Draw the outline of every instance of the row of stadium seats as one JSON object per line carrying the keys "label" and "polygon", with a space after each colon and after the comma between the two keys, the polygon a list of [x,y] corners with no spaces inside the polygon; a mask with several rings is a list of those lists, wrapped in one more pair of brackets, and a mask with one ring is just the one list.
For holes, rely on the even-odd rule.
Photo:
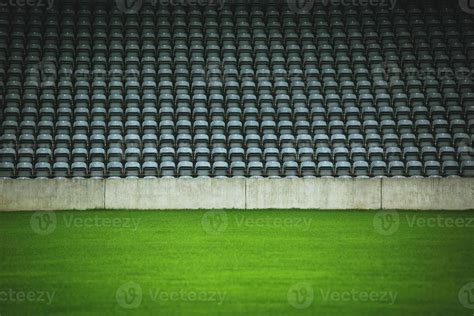
{"label": "row of stadium seats", "polygon": [[[111,161],[106,165],[101,162],[93,162],[89,164],[82,162],[75,162],[70,165],[64,162],[56,162],[53,166],[46,162],[39,162],[34,165],[22,162],[16,165],[18,179],[30,179],[34,173],[36,178],[49,178],[53,175],[57,178],[71,177],[76,178],[102,178],[106,176],[110,178],[136,178],[140,177],[153,178],[159,175],[163,177],[263,177],[327,177],[383,177],[387,176],[394,177],[423,177],[458,176],[460,168],[457,162],[449,161],[442,164],[434,161],[429,161],[423,164],[418,161],[411,161],[406,164],[400,161],[393,161],[388,164],[382,161],[377,161],[370,163],[363,161],[357,161],[352,164],[346,161],[340,161],[335,163],[324,161],[317,164],[311,161],[305,161],[300,164],[293,161],[281,163],[277,161],[269,161],[264,164],[257,161],[252,161],[247,164],[243,162],[234,162],[230,164],[224,161],[215,161],[212,165],[206,161],[199,161],[195,163],[188,161],[182,161],[177,164],[171,161],[165,161],[159,164],[150,161],[142,164],[135,162],[124,163]],[[474,176],[472,169],[474,165],[472,161],[461,162],[461,175],[468,177]],[[4,163],[1,171],[3,177],[8,176],[7,172],[13,172],[15,168],[14,164]]]}
{"label": "row of stadium seats", "polygon": [[474,82],[471,75],[474,68],[474,19],[450,3],[400,3],[391,11],[383,7],[314,5],[309,12],[294,12],[288,3],[267,1],[226,3],[221,9],[212,5],[202,6],[158,5],[145,0],[138,13],[124,13],[111,1],[62,1],[50,9],[0,6],[0,123],[0,177],[10,178],[51,177],[136,177],[199,176],[232,177],[240,176],[295,177],[320,176],[473,176]]}

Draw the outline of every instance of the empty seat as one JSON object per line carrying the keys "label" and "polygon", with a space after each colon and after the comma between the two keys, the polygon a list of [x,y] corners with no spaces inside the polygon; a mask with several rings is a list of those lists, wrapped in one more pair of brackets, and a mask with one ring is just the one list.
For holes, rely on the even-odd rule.
{"label": "empty seat", "polygon": [[211,174],[211,166],[209,162],[205,161],[198,161],[197,163],[196,161],[194,172],[196,176],[201,177],[209,177]]}
{"label": "empty seat", "polygon": [[158,175],[158,166],[157,162],[153,161],[145,161],[142,166],[142,170],[144,178],[156,178]]}
{"label": "empty seat", "polygon": [[247,175],[250,177],[254,178],[258,178],[263,176],[263,166],[262,162],[256,161],[252,161],[248,163],[247,168]]}
{"label": "empty seat", "polygon": [[302,161],[300,165],[300,175],[305,178],[311,178],[316,176],[317,168],[316,169],[316,164],[312,161]]}
{"label": "empty seat", "polygon": [[334,174],[334,167],[332,162],[328,161],[323,161],[319,163],[318,162],[317,171],[318,175],[322,177],[332,177]]}
{"label": "empty seat", "polygon": [[364,178],[369,176],[369,166],[367,162],[365,161],[355,161],[352,166],[352,174],[356,177]]}
{"label": "empty seat", "polygon": [[214,162],[212,166],[212,174],[217,178],[224,178],[228,176],[229,165],[228,164],[226,161],[217,161],[219,162]]}
{"label": "empty seat", "polygon": [[373,161],[370,165],[370,174],[375,177],[385,177],[387,174],[387,166],[385,162],[383,161]]}
{"label": "empty seat", "polygon": [[424,172],[425,176],[430,177],[437,177],[441,176],[441,166],[439,162],[437,161],[426,161],[424,164]]}
{"label": "empty seat", "polygon": [[176,166],[174,162],[170,161],[164,161],[166,162],[161,162],[159,167],[159,171],[162,177],[169,178],[174,177],[176,174]]}
{"label": "empty seat", "polygon": [[405,164],[401,161],[391,161],[388,165],[388,172],[389,176],[394,177],[401,177],[405,176]]}
{"label": "empty seat", "polygon": [[277,161],[270,161],[265,163],[265,173],[267,177],[272,178],[279,178],[280,176],[281,170],[281,166],[279,162]]}
{"label": "empty seat", "polygon": [[351,172],[352,170],[350,162],[346,161],[337,161],[335,165],[335,172],[336,176],[341,177],[351,177]]}
{"label": "empty seat", "polygon": [[0,162],[0,179],[6,179],[13,178],[15,175],[15,166],[13,162]]}
{"label": "empty seat", "polygon": [[68,163],[66,162],[56,162],[53,166],[53,174],[55,178],[65,178],[69,177],[70,173],[70,168]]}
{"label": "empty seat", "polygon": [[74,162],[71,166],[71,171],[73,178],[86,178],[88,175],[88,167],[86,163],[81,161],[82,162]]}
{"label": "empty seat", "polygon": [[246,176],[246,173],[247,171],[245,163],[242,161],[235,161],[231,163],[230,168],[230,172],[232,177],[242,177]]}
{"label": "empty seat", "polygon": [[124,169],[126,178],[137,178],[141,176],[141,166],[139,162],[135,161],[129,161],[125,164]]}
{"label": "empty seat", "polygon": [[414,177],[421,177],[424,175],[423,168],[423,164],[419,161],[408,161],[406,165],[406,172],[407,176]]}
{"label": "empty seat", "polygon": [[461,167],[461,175],[464,177],[474,177],[474,160],[465,160],[467,161],[462,161],[461,164],[460,169]]}
{"label": "empty seat", "polygon": [[284,176],[288,178],[295,178],[299,176],[299,166],[297,162],[293,161],[288,161],[283,163],[282,170],[283,176]]}
{"label": "empty seat", "polygon": [[104,163],[102,162],[91,162],[89,165],[89,170],[91,179],[100,179],[104,178],[106,171],[106,167]]}
{"label": "empty seat", "polygon": [[446,161],[442,163],[442,172],[444,176],[448,177],[459,176],[459,164],[455,161]]}
{"label": "empty seat", "polygon": [[192,162],[190,161],[180,161],[177,166],[177,172],[180,177],[192,177],[194,172],[194,167]]}
{"label": "empty seat", "polygon": [[121,162],[109,162],[107,165],[107,173],[109,178],[119,178],[123,176],[123,166]]}

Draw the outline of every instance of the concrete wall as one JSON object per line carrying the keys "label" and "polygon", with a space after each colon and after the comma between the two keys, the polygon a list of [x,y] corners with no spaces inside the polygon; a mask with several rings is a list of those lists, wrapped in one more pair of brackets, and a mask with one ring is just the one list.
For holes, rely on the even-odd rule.
{"label": "concrete wall", "polygon": [[217,209],[228,208],[245,209],[245,180],[237,179],[177,179],[162,179],[158,180],[152,179],[128,180],[107,180],[106,185],[105,198],[106,208],[115,209]]}
{"label": "concrete wall", "polygon": [[34,180],[0,180],[0,210],[5,211],[13,211],[22,210],[26,211],[33,210],[72,210],[101,209],[105,208],[104,195],[105,181],[91,181],[62,179],[54,180],[44,180],[36,179]]}
{"label": "concrete wall", "polygon": [[431,179],[319,179],[188,179],[92,180],[0,180],[0,211],[112,209],[265,209],[273,208],[290,209],[294,208],[305,209],[404,209],[427,210],[459,210],[474,209],[474,178]]}
{"label": "concrete wall", "polygon": [[464,178],[464,179],[450,178],[442,179],[430,178],[424,179],[387,179],[382,182],[382,205],[384,209],[405,209],[428,210],[441,210],[448,209],[457,210],[474,209],[474,178]]}
{"label": "concrete wall", "polygon": [[251,179],[247,180],[247,209],[254,209],[270,208],[281,209],[301,208],[306,209],[380,209],[380,199],[381,179],[326,179],[318,178],[316,179]]}

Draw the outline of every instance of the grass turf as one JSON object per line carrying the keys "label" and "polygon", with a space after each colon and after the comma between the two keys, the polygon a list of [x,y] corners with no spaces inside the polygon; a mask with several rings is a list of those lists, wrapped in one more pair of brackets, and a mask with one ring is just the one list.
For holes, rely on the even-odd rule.
{"label": "grass turf", "polygon": [[404,212],[382,213],[363,211],[267,211],[107,211],[36,213],[0,213],[0,314],[121,314],[132,313],[168,315],[197,314],[205,315],[234,314],[281,314],[390,315],[439,314],[472,315],[473,311],[463,306],[467,302],[458,296],[461,288],[474,280],[473,265],[474,261],[473,212]]}

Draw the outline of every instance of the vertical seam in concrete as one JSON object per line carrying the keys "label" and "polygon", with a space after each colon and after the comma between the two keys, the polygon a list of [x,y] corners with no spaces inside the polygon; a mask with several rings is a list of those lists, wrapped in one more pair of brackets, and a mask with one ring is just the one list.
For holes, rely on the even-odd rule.
{"label": "vertical seam in concrete", "polygon": [[107,180],[104,179],[103,192],[103,209],[106,210],[106,191],[107,185],[106,187]]}
{"label": "vertical seam in concrete", "polygon": [[244,196],[245,210],[247,210],[247,186],[248,182],[246,178],[244,181],[245,185],[245,192]]}
{"label": "vertical seam in concrete", "polygon": [[383,183],[384,179],[382,177],[380,180],[380,210],[383,210]]}

